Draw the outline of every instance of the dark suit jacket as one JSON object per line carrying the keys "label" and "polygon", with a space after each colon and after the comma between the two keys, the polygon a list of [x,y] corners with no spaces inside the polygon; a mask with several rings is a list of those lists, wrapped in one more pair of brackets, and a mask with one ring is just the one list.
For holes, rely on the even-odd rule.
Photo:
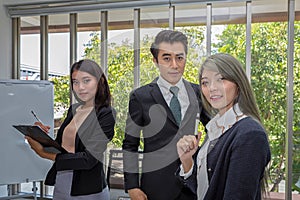
{"label": "dark suit jacket", "polygon": [[[103,107],[96,113],[94,109],[87,117],[80,127],[76,135],[75,142],[75,153],[65,153],[57,154],[56,159],[52,167],[48,173],[45,182],[46,185],[54,185],[56,177],[57,171],[69,170],[73,170],[73,178],[71,191],[71,195],[75,196],[78,195],[86,195],[100,192],[107,186],[103,169],[103,152],[106,150],[107,144],[112,138],[114,134],[114,126],[115,122],[112,107]],[[73,113],[75,113],[76,109],[79,105],[77,104],[70,107],[66,118],[60,128],[57,135],[56,140],[61,145],[63,132],[66,126],[70,123],[73,118]]]}
{"label": "dark suit jacket", "polygon": [[[184,80],[184,84],[188,94],[190,104],[183,119],[179,128],[176,123],[171,111],[164,98],[156,82],[157,79],[149,84],[141,87],[133,91],[130,96],[129,107],[129,115],[126,123],[125,138],[123,142],[124,164],[124,169],[125,189],[140,188],[145,192],[149,200],[171,200],[177,198],[183,190],[183,184],[175,177],[175,173],[180,163],[177,152],[176,145],[177,141],[185,134],[194,134],[196,114],[200,112],[200,119],[205,125],[209,120],[209,118],[202,108],[200,99],[199,86],[188,82]],[[140,143],[141,138],[144,144],[143,151],[142,174],[139,178],[138,155],[138,150]],[[141,132],[143,136],[140,138]]]}
{"label": "dark suit jacket", "polygon": [[[265,168],[269,162],[271,157],[269,145],[266,133],[259,123],[248,117],[234,124],[232,128],[228,129],[218,140],[210,142],[207,158],[207,168],[209,187],[204,199],[205,200],[251,200],[261,200],[261,181],[264,175]],[[197,171],[198,167],[194,165],[192,176],[185,180],[181,179],[183,183],[195,193],[197,192],[197,184],[202,184],[197,182]],[[196,163],[197,156],[194,157]],[[180,173],[178,168],[177,175]]]}

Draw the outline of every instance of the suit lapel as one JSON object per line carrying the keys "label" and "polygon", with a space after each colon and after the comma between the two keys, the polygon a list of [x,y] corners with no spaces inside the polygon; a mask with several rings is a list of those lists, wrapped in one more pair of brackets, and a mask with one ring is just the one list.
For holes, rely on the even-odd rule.
{"label": "suit lapel", "polygon": [[82,123],[78,130],[78,136],[82,139],[87,135],[89,134],[84,134],[88,128],[93,127],[94,124],[96,119],[97,119],[97,117],[95,109],[93,109],[87,116],[85,120]]}
{"label": "suit lapel", "polygon": [[190,119],[194,119],[197,113],[199,113],[198,98],[191,84],[185,80],[183,79],[184,84],[187,91],[188,96],[189,100],[189,105],[183,119],[182,118],[181,125],[179,126],[183,127]]}
{"label": "suit lapel", "polygon": [[161,105],[164,107],[161,109],[165,109],[165,110],[167,114],[167,118],[171,121],[176,125],[178,125],[177,124],[171,110],[170,109],[165,100],[156,82],[157,79],[155,79],[149,86],[151,87],[150,92],[153,98],[156,103]]}

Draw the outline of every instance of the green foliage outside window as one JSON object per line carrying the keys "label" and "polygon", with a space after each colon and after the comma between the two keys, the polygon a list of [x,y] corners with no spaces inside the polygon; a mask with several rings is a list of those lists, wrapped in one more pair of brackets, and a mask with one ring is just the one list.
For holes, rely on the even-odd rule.
{"label": "green foliage outside window", "polygon": [[[285,179],[285,139],[287,119],[287,100],[286,91],[287,69],[287,23],[260,23],[258,24],[252,24],[251,59],[251,83],[254,89],[258,105],[260,109],[262,120],[268,134],[271,147],[272,156],[270,166],[270,181],[271,191],[277,191],[279,182]],[[113,144],[118,147],[121,146],[124,135],[125,125],[129,95],[133,88],[134,55],[133,46],[129,41],[126,40],[121,44],[112,43],[108,44],[108,79],[113,98],[113,105],[117,112],[116,135],[113,139]],[[300,191],[295,185],[300,175],[300,65],[300,36],[300,22],[295,22],[295,49],[294,58],[295,62],[294,71],[294,111],[293,132],[294,130],[293,167],[294,172],[293,181],[293,189]],[[203,48],[204,32],[204,27],[185,27],[178,29],[187,34],[190,44],[185,73],[183,77],[194,83],[198,83],[198,71],[204,57],[205,49]],[[245,25],[235,24],[237,25],[227,25],[225,29],[218,37],[218,43],[214,44],[214,52],[226,52],[236,56],[245,66],[245,37],[246,29]],[[146,35],[141,41],[140,58],[140,86],[148,83],[158,76],[158,71],[153,63],[149,48],[153,40],[153,36]],[[101,41],[98,33],[92,33],[90,42],[85,46],[85,57],[92,59],[100,64],[100,47]],[[61,102],[68,105],[69,93],[65,94],[69,87],[66,79],[62,78],[62,80],[53,80],[60,88],[56,88],[55,97],[55,101]],[[62,81],[61,86],[58,82]]]}
{"label": "green foliage outside window", "polygon": [[[287,92],[286,88],[287,74],[287,23],[281,23],[268,23],[252,24],[252,35],[251,52],[252,56],[251,63],[251,83],[255,92],[258,105],[260,109],[262,120],[268,134],[270,143],[272,156],[270,165],[271,191],[277,191],[279,182],[285,179],[285,136],[287,131],[286,127],[287,123]],[[300,97],[300,37],[300,22],[295,22],[295,36],[294,71],[294,117],[293,126],[294,136],[293,140],[294,144],[293,153],[293,189],[300,191],[295,185],[300,175]],[[219,35],[220,42],[215,45],[219,52],[225,52],[230,53],[237,57],[243,63],[245,63],[245,25],[228,25],[221,35]]]}
{"label": "green foliage outside window", "polygon": [[[69,84],[70,80],[68,74],[67,76],[57,77],[52,78],[51,81],[53,83],[54,87],[54,109],[55,107],[56,111],[63,110],[67,110],[70,104],[70,92],[69,88],[70,86]],[[63,114],[66,115],[66,112]]]}
{"label": "green foliage outside window", "polygon": [[[115,129],[116,134],[112,141],[115,146],[120,147],[124,137],[124,133],[127,114],[129,95],[134,88],[134,55],[133,44],[127,40],[123,40],[122,44],[108,43],[108,80],[113,98],[113,106],[117,112],[117,121]],[[199,52],[203,52],[202,44],[204,37],[202,27],[193,27],[180,29],[180,30],[186,33],[192,45],[189,50],[186,68],[186,72],[183,76],[188,80],[198,84],[198,72],[203,53],[199,55]],[[145,35],[140,42],[140,85],[146,84],[152,81],[159,74],[157,69],[152,60],[152,56],[149,49],[154,39],[154,36]],[[96,62],[100,63],[100,35],[97,33],[92,33],[90,42],[86,44],[85,53],[85,57],[96,61]]]}

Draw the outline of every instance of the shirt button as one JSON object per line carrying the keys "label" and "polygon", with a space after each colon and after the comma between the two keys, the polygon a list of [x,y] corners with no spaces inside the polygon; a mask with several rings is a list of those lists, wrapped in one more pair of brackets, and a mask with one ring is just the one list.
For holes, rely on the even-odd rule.
{"label": "shirt button", "polygon": [[208,171],[211,172],[213,170],[210,168],[208,168]]}

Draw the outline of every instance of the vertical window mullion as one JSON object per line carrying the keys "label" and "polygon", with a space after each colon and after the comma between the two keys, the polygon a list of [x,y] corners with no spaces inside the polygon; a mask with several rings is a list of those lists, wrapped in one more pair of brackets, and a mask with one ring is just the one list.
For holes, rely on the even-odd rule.
{"label": "vertical window mullion", "polygon": [[108,12],[106,11],[101,11],[101,51],[100,55],[101,59],[101,66],[104,72],[106,77],[108,77],[108,45]]}
{"label": "vertical window mullion", "polygon": [[170,30],[174,30],[175,28],[175,6],[170,5],[169,8],[169,28]]}
{"label": "vertical window mullion", "polygon": [[15,17],[17,18],[12,18],[12,78],[15,79],[20,79],[20,27],[21,21],[19,17]]}
{"label": "vertical window mullion", "polygon": [[[69,17],[70,17],[70,65],[77,61],[77,57],[77,17],[78,17],[77,13],[71,13]],[[75,98],[72,93],[71,86],[71,84],[69,88],[70,90],[70,104],[72,105],[74,101],[75,103]]]}
{"label": "vertical window mullion", "polygon": [[251,2],[247,1],[249,2],[246,2],[246,74],[250,82],[251,78],[251,29],[252,17],[251,6]]}
{"label": "vertical window mullion", "polygon": [[45,16],[40,16],[40,56],[40,80],[48,80],[48,17],[47,15]]}
{"label": "vertical window mullion", "polygon": [[70,16],[70,65],[77,61],[77,13],[71,13]]}
{"label": "vertical window mullion", "polygon": [[294,80],[293,76],[294,70],[293,72],[294,64],[294,31],[295,9],[295,0],[288,0],[288,37],[287,60],[287,127],[285,151],[286,155],[286,161],[285,166],[286,164],[286,170],[285,175],[286,173],[285,192],[285,199],[289,199],[288,200],[292,199],[292,168],[293,156],[292,158],[293,150],[293,85],[294,87],[293,78]]}
{"label": "vertical window mullion", "polygon": [[140,83],[140,9],[134,9],[134,88],[135,88],[139,87]]}
{"label": "vertical window mullion", "polygon": [[212,4],[207,4],[207,15],[206,32],[206,46],[207,56],[210,56],[211,54],[211,35],[212,19]]}

